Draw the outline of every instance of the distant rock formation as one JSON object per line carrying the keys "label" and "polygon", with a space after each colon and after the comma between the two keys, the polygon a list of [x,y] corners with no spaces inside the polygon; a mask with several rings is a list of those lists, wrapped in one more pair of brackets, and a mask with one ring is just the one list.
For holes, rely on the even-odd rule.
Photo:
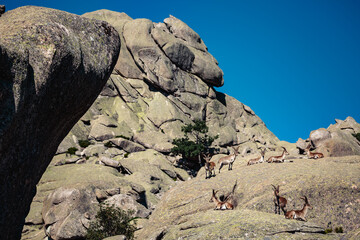
{"label": "distant rock formation", "polygon": [[98,95],[112,71],[119,53],[120,42],[118,34],[112,26],[105,22],[92,20],[57,10],[38,7],[29,6],[19,8],[5,13],[0,19],[0,161],[1,165],[0,174],[0,225],[1,239],[19,239],[26,215],[29,210],[31,201],[36,192],[36,185],[53,157],[59,144],[73,126],[91,105]]}
{"label": "distant rock formation", "polygon": [[333,157],[347,156],[354,155],[360,155],[360,143],[354,136],[355,134],[360,133],[360,124],[355,121],[352,117],[348,117],[344,120],[335,119],[336,124],[332,124],[326,129],[322,128],[312,131],[308,139],[304,140],[300,138],[297,142],[296,145],[300,152],[304,152],[305,148],[310,145],[312,149],[316,149],[321,152],[326,156]]}

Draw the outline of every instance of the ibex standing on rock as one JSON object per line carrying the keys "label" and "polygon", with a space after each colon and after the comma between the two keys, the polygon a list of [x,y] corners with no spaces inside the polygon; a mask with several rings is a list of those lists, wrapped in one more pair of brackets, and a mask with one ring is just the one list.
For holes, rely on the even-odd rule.
{"label": "ibex standing on rock", "polygon": [[285,156],[288,155],[289,155],[289,154],[286,149],[285,147],[281,147],[283,148],[283,152],[282,155],[276,156],[272,156],[266,161],[269,163],[280,163],[284,162]]}
{"label": "ibex standing on rock", "polygon": [[280,209],[284,212],[284,216],[286,214],[286,210],[285,209],[287,202],[286,198],[280,196],[279,193],[279,184],[276,188],[273,184],[272,186],[274,190],[274,193],[275,197],[273,201],[274,201],[275,207],[275,214],[279,214],[280,216]]}
{"label": "ibex standing on rock", "polygon": [[232,166],[238,154],[238,152],[239,146],[236,148],[232,147],[234,151],[234,153],[227,156],[221,157],[218,161],[218,162],[220,165],[219,170],[219,174],[221,169],[224,165],[229,165],[228,170],[232,170]]}
{"label": "ibex standing on rock", "polygon": [[311,153],[313,152],[310,152],[311,145],[308,145],[308,146],[305,150],[309,159],[315,159],[322,158],[325,156],[321,153],[315,152]]}
{"label": "ibex standing on rock", "polygon": [[212,178],[210,177],[215,176],[215,168],[216,164],[214,162],[210,162],[211,157],[210,154],[205,155],[204,153],[203,156],[203,157],[205,161],[205,165],[204,168],[205,166],[206,175],[206,179],[208,178]]}
{"label": "ibex standing on rock", "polygon": [[251,165],[259,163],[263,163],[264,162],[264,158],[266,149],[260,149],[261,151],[261,156],[257,158],[249,160],[247,164],[247,165]]}
{"label": "ibex standing on rock", "polygon": [[307,221],[306,216],[308,209],[312,209],[313,207],[310,205],[306,196],[300,198],[305,201],[305,203],[302,210],[293,210],[286,212],[285,217],[287,219],[297,219],[305,221]]}

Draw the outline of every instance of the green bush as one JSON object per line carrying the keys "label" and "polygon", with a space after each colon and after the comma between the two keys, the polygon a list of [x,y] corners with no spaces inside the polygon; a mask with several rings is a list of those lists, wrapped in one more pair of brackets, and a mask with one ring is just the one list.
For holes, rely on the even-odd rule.
{"label": "green bush", "polygon": [[109,148],[113,147],[113,143],[109,141],[104,144],[105,147]]}
{"label": "green bush", "polygon": [[78,142],[80,146],[80,147],[85,148],[87,147],[92,143],[88,140],[79,140]]}
{"label": "green bush", "polygon": [[66,153],[70,154],[71,155],[75,155],[75,152],[79,150],[75,147],[71,147],[69,148],[68,149]]}
{"label": "green bush", "polygon": [[127,212],[117,207],[101,204],[100,209],[95,217],[94,221],[90,222],[89,228],[87,229],[86,240],[94,240],[105,239],[103,238],[119,235],[125,235],[127,239],[134,239],[134,233],[136,229],[136,220],[132,216],[134,212],[129,209]]}
{"label": "green bush", "polygon": [[343,233],[343,229],[340,225],[339,227],[336,227],[335,230],[336,233]]}
{"label": "green bush", "polygon": [[182,126],[181,130],[184,134],[184,138],[177,138],[173,139],[172,144],[175,146],[171,150],[172,153],[176,155],[181,155],[183,159],[187,159],[188,160],[193,159],[197,157],[200,165],[201,165],[201,153],[205,153],[209,148],[214,141],[219,136],[208,136],[208,128],[205,121],[199,120],[194,120],[194,124],[187,124]]}
{"label": "green bush", "polygon": [[325,234],[331,233],[333,230],[332,228],[328,228],[330,229],[325,229]]}
{"label": "green bush", "polygon": [[128,157],[130,153],[125,153],[124,156],[124,158],[128,158]]}

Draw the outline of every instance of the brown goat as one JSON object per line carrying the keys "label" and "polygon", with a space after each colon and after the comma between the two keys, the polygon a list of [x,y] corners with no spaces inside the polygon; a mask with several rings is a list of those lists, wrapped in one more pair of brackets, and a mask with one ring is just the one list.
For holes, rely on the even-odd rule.
{"label": "brown goat", "polygon": [[308,209],[312,209],[313,207],[310,205],[306,196],[300,198],[305,201],[303,208],[300,210],[293,210],[286,212],[285,217],[287,219],[298,219],[303,221],[307,221],[306,216]]}
{"label": "brown goat", "polygon": [[310,150],[311,146],[309,144],[308,146],[305,150],[309,159],[315,159],[322,158],[325,156],[321,153],[317,152],[310,152]]}
{"label": "brown goat", "polygon": [[206,175],[206,179],[208,178],[212,178],[210,177],[215,176],[215,168],[216,164],[215,163],[210,161],[211,157],[210,154],[203,154],[203,157],[205,161],[205,165],[204,168],[205,166]]}
{"label": "brown goat", "polygon": [[229,198],[224,199],[224,201],[220,201],[216,196],[216,193],[219,191],[215,191],[213,188],[212,192],[212,196],[209,202],[215,202],[216,206],[215,206],[214,210],[230,210],[234,209],[234,208],[233,204],[229,201]]}
{"label": "brown goat", "polygon": [[286,213],[286,210],[285,210],[287,202],[286,198],[280,196],[279,193],[279,184],[276,188],[273,184],[272,186],[274,190],[274,193],[275,197],[273,201],[274,201],[275,209],[275,214],[279,214],[280,216],[280,208],[283,212],[285,216]]}

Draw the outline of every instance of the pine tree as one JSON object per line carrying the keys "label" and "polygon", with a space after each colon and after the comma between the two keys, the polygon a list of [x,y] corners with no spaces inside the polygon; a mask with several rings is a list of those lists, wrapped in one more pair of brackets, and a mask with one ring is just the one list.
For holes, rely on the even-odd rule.
{"label": "pine tree", "polygon": [[181,128],[181,131],[185,133],[183,138],[175,138],[172,143],[174,146],[171,150],[172,153],[176,154],[181,154],[183,159],[191,160],[197,157],[201,167],[201,153],[206,153],[214,140],[218,138],[218,136],[208,136],[208,128],[205,121],[199,120],[194,120],[194,124],[187,124]]}

